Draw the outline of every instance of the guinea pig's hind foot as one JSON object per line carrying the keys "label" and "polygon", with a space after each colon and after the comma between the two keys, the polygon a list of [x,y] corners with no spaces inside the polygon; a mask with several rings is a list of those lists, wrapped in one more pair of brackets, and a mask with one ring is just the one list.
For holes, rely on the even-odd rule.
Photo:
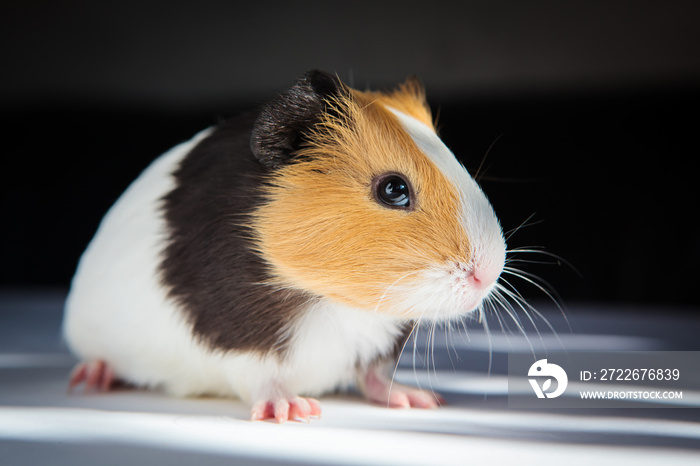
{"label": "guinea pig's hind foot", "polygon": [[84,392],[96,391],[98,392],[109,391],[116,382],[114,371],[105,361],[97,359],[85,362],[80,362],[73,370],[70,377],[68,390],[71,391],[77,386],[84,382]]}
{"label": "guinea pig's hind foot", "polygon": [[274,399],[258,401],[253,406],[251,410],[251,421],[265,420],[269,419],[281,423],[291,420],[295,420],[307,422],[313,417],[320,417],[321,410],[319,401],[315,399],[295,396],[296,397],[278,397]]}
{"label": "guinea pig's hind foot", "polygon": [[374,403],[386,406],[392,408],[422,408],[427,409],[436,408],[446,402],[443,397],[436,393],[412,387],[392,381],[378,372],[376,368],[370,370],[365,374],[363,390],[368,400]]}

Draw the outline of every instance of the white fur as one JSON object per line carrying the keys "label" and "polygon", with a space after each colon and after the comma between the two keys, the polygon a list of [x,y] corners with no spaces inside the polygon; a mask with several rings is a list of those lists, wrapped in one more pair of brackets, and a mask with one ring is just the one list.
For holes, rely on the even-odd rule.
{"label": "white fur", "polygon": [[312,377],[316,384],[331,388],[340,381],[345,384],[350,382],[356,368],[366,368],[379,355],[386,355],[392,351],[395,340],[401,334],[401,324],[396,318],[363,310],[355,309],[342,305],[323,301],[312,306],[293,331],[294,339],[291,357],[307,376]]}
{"label": "white fur", "polygon": [[161,198],[175,186],[172,173],[182,159],[200,139],[207,135],[203,132],[190,141],[174,148],[159,158],[132,184],[112,207],[102,221],[95,236],[82,256],[67,300],[64,321],[64,333],[71,348],[78,356],[86,360],[101,358],[107,360],[117,373],[136,383],[153,386],[163,384],[167,376],[178,373],[184,366],[201,365],[203,372],[207,366],[201,361],[203,352],[192,340],[182,315],[168,298],[159,280],[158,263],[166,238],[165,222],[160,213]]}
{"label": "white fur", "polygon": [[500,225],[491,205],[483,192],[475,181],[458,161],[454,155],[431,128],[424,123],[406,114],[396,110],[389,109],[397,116],[403,127],[413,140],[417,146],[438,168],[454,186],[460,194],[462,203],[462,224],[471,242],[480,245],[486,250],[493,251],[505,248]]}
{"label": "white fur", "polygon": [[[161,212],[162,197],[176,186],[172,174],[182,159],[208,133],[204,132],[160,157],[131,185],[107,214],[80,261],[66,305],[64,332],[71,349],[84,360],[105,359],[119,376],[140,385],[156,386],[178,395],[236,395],[249,402],[299,395],[314,396],[351,382],[357,368],[366,368],[378,355],[389,354],[402,325],[394,318],[321,300],[309,304],[291,330],[290,349],[282,362],[274,355],[263,357],[257,353],[213,351],[195,339],[181,309],[169,297],[159,278],[159,265],[167,237],[167,228]],[[462,204],[462,224],[474,248],[473,256],[480,261],[503,262],[504,244],[500,228],[490,205],[478,186],[431,129],[408,115],[394,112],[418,146],[458,189]],[[442,320],[472,310],[488,292],[468,289],[451,265],[442,264],[423,272],[419,285],[404,290],[397,286],[386,294],[398,307],[419,309],[429,320]]]}
{"label": "white fur", "polygon": [[460,197],[461,205],[461,224],[472,248],[470,264],[456,264],[452,261],[445,264],[436,264],[434,268],[423,272],[417,287],[405,290],[397,289],[392,293],[393,299],[417,310],[426,318],[433,320],[443,320],[462,314],[476,308],[490,291],[492,286],[482,289],[474,289],[466,286],[466,280],[460,278],[464,270],[488,269],[491,276],[497,277],[502,269],[505,259],[505,243],[500,224],[487,198],[476,182],[432,129],[424,123],[411,116],[397,110],[390,108],[416,145],[436,166],[454,186]]}
{"label": "white fur", "polygon": [[441,266],[436,266],[422,271],[417,278],[408,285],[395,286],[386,294],[386,301],[391,302],[397,313],[406,310],[411,310],[411,317],[417,320],[441,322],[451,320],[463,316],[476,309],[490,292],[494,284],[485,289],[470,286],[450,262]]}
{"label": "white fur", "polygon": [[[244,387],[237,388],[236,392],[245,399],[256,401],[297,394],[316,396],[335,389],[348,386],[359,372],[363,373],[378,355],[389,355],[401,330],[401,323],[393,318],[322,300],[310,306],[292,330],[293,339],[289,353],[282,364],[272,358],[255,361],[258,365],[245,377],[251,379],[246,382],[252,388]],[[234,377],[242,372],[231,369],[230,374]],[[239,387],[237,381],[231,380],[233,386]]]}
{"label": "white fur", "polygon": [[177,395],[215,394],[228,396],[236,395],[249,402],[290,395],[317,395],[351,381],[357,367],[369,364],[376,355],[389,353],[400,328],[399,322],[383,316],[323,301],[311,303],[292,329],[291,347],[287,358],[282,362],[275,356],[262,357],[254,353],[212,351],[194,338],[181,310],[168,296],[160,281],[158,271],[160,256],[166,240],[166,225],[160,210],[161,197],[174,188],[173,172],[183,158],[207,133],[203,132],[188,142],[180,145],[158,158],[126,191],[105,216],[94,238],[81,258],[66,305],[63,332],[73,352],[84,360],[102,359],[110,364],[118,376],[139,385],[158,387]]}

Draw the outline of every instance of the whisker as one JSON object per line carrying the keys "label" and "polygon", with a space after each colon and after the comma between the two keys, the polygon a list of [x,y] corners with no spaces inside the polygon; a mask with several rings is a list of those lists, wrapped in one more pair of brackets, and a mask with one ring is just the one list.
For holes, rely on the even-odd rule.
{"label": "whisker", "polygon": [[384,300],[392,289],[395,286],[401,281],[407,277],[418,273],[421,271],[412,271],[405,274],[394,281],[384,292],[378,301],[374,309],[375,314],[379,312],[379,308]]}
{"label": "whisker", "polygon": [[506,232],[505,233],[506,237],[505,240],[506,244],[510,238],[517,232],[523,228],[536,225],[544,222],[544,220],[540,220],[532,223],[527,223],[537,214],[534,212],[529,216],[519,225],[517,227]]}
{"label": "whisker", "polygon": [[[539,339],[542,346],[544,347],[544,340],[538,326],[526,308],[527,303],[523,304],[523,303],[517,295],[503,286],[499,285],[499,290],[503,292],[506,296],[512,299],[521,311],[525,314],[532,325]],[[531,342],[529,336],[523,328],[522,332],[530,349],[533,356],[535,353],[534,347]],[[516,313],[514,308],[509,303],[509,307],[513,310],[513,313]],[[504,280],[505,283],[512,287],[512,286]]]}
{"label": "whisker", "polygon": [[436,366],[435,353],[435,337],[437,324],[434,320],[431,324],[431,329],[429,333],[430,337],[429,342],[430,354],[430,358],[428,361],[427,371],[429,387],[432,393],[435,393],[434,389],[430,375],[430,362],[432,362],[433,371],[435,378],[435,382],[438,383],[438,378]]}
{"label": "whisker", "polygon": [[500,133],[494,140],[490,145],[484,155],[476,172],[474,176],[474,178],[477,182],[478,184],[480,181],[479,174],[483,166],[484,162],[488,156],[494,146],[504,135],[504,133]]}
{"label": "whisker", "polygon": [[[413,325],[400,350],[394,368],[390,382],[389,389],[389,394],[390,394],[395,380],[396,374],[398,370],[399,364],[407,345],[410,340],[412,335],[414,336],[413,359],[413,368],[415,374],[415,358],[416,338],[418,331],[418,326],[420,322],[420,317]],[[389,407],[389,399],[387,399],[387,407]]]}
{"label": "whisker", "polygon": [[506,327],[498,311],[495,307],[492,307],[493,313],[495,315],[500,327],[501,327],[502,331],[501,333],[503,334],[506,339],[508,345],[512,350],[512,345],[508,336],[508,334],[506,331]]}
{"label": "whisker", "polygon": [[[514,286],[507,280],[503,277],[501,277],[500,280],[501,281],[511,289],[509,289],[499,283],[497,284],[497,288],[505,293],[509,297],[516,301],[516,303],[523,311],[528,318],[530,322],[536,330],[538,330],[535,323],[527,311],[522,307],[520,299],[522,299],[522,302],[526,302],[522,296]],[[531,307],[528,303],[528,307]]]}
{"label": "whisker", "polygon": [[487,336],[488,345],[489,349],[488,372],[488,376],[492,375],[491,374],[493,359],[493,345],[487,319],[484,314],[484,310],[483,305],[480,305],[478,309],[479,313],[479,320],[482,325]]}
{"label": "whisker", "polygon": [[527,247],[522,247],[510,249],[506,251],[506,254],[519,253],[524,253],[539,254],[548,256],[553,258],[557,260],[557,265],[561,265],[562,263],[570,268],[580,277],[582,277],[582,275],[573,264],[560,256],[556,254],[546,251],[534,246],[525,246]]}
{"label": "whisker", "polygon": [[[528,310],[542,320],[553,334],[561,346],[565,347],[557,332],[547,318],[533,306],[529,304],[516,288],[510,283],[501,277],[504,283],[510,287],[510,291],[504,287],[502,288],[523,310],[529,316]],[[552,300],[559,310],[563,317],[570,331],[572,331],[569,321],[563,309],[557,300],[545,289],[532,279],[521,275],[512,270],[506,271],[504,268],[504,273],[512,275],[534,285]]]}
{"label": "whisker", "polygon": [[[518,307],[525,315],[535,331],[542,345],[544,345],[544,341],[538,326],[528,311],[513,294],[511,291],[499,284],[497,286],[499,295],[504,302],[508,305],[503,307],[506,308],[508,313],[514,318],[513,316],[519,314],[507,298],[512,299]],[[534,347],[530,339],[529,335],[518,316],[518,321],[521,322],[520,326],[521,332],[527,343],[533,355],[534,353]]]}
{"label": "whisker", "polygon": [[417,377],[417,369],[416,362],[417,356],[418,336],[418,332],[420,328],[419,323],[420,325],[420,319],[419,319],[416,327],[416,331],[413,335],[413,340],[412,363],[412,367],[415,381],[418,387],[420,384]]}
{"label": "whisker", "polygon": [[507,258],[505,262],[506,265],[511,264],[518,263],[529,264],[552,265],[560,265],[560,263],[558,262],[552,262],[541,260],[529,260],[518,258],[510,257],[512,258]]}
{"label": "whisker", "polygon": [[454,332],[452,327],[452,323],[449,321],[444,325],[445,347],[451,365],[454,371],[456,371],[456,367],[452,358],[452,353],[454,350],[455,357],[459,362],[459,356],[455,346],[454,337],[453,338]]}
{"label": "whisker", "polygon": [[465,344],[469,344],[471,341],[469,334],[467,323],[465,318],[461,318],[459,322],[463,331],[463,332],[460,331],[459,333],[462,338],[462,340]]}
{"label": "whisker", "polygon": [[566,316],[563,309],[560,304],[561,299],[553,288],[549,283],[537,276],[531,273],[510,267],[503,267],[503,273],[509,274],[525,281],[536,287],[548,297],[557,307],[566,320]]}
{"label": "whisker", "polygon": [[516,325],[519,331],[525,336],[527,336],[524,326],[522,321],[513,307],[500,293],[499,284],[494,291],[494,296],[497,301],[501,306],[502,309],[509,315]]}

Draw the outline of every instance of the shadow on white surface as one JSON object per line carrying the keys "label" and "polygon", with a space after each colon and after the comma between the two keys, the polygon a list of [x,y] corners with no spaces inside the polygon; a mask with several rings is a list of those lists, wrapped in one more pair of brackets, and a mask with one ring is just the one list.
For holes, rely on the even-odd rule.
{"label": "shadow on white surface", "polygon": [[436,331],[431,352],[426,349],[427,334],[418,334],[415,351],[409,347],[402,359],[396,380],[432,388],[444,395],[449,405],[436,410],[392,410],[368,404],[351,393],[324,397],[322,419],[307,424],[289,423],[282,425],[248,421],[248,407],[235,399],[179,399],[139,389],[123,389],[104,394],[67,393],[67,377],[75,361],[61,343],[59,331],[64,293],[49,293],[0,293],[0,455],[11,464],[192,464],[434,464],[503,464],[506,460],[525,465],[557,460],[569,464],[700,464],[700,412],[697,408],[653,409],[524,410],[507,408],[506,352],[530,350],[530,344],[560,351],[562,345],[568,350],[698,350],[697,337],[700,321],[667,314],[630,321],[627,310],[578,307],[568,310],[571,332],[555,313],[542,308],[559,332],[559,341],[552,334],[532,335],[529,343],[522,338],[492,330],[490,338],[476,326],[464,337]]}

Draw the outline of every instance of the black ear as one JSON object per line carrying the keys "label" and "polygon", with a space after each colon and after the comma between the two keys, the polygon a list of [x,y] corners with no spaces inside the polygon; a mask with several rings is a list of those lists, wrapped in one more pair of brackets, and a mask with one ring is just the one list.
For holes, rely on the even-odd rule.
{"label": "black ear", "polygon": [[252,132],[250,144],[253,153],[260,163],[270,168],[279,167],[292,157],[293,153],[298,149],[302,141],[303,133],[319,121],[322,114],[326,109],[328,98],[341,95],[348,92],[347,88],[334,76],[318,70],[313,70],[302,75],[292,86],[270,102],[263,108],[257,119]]}

